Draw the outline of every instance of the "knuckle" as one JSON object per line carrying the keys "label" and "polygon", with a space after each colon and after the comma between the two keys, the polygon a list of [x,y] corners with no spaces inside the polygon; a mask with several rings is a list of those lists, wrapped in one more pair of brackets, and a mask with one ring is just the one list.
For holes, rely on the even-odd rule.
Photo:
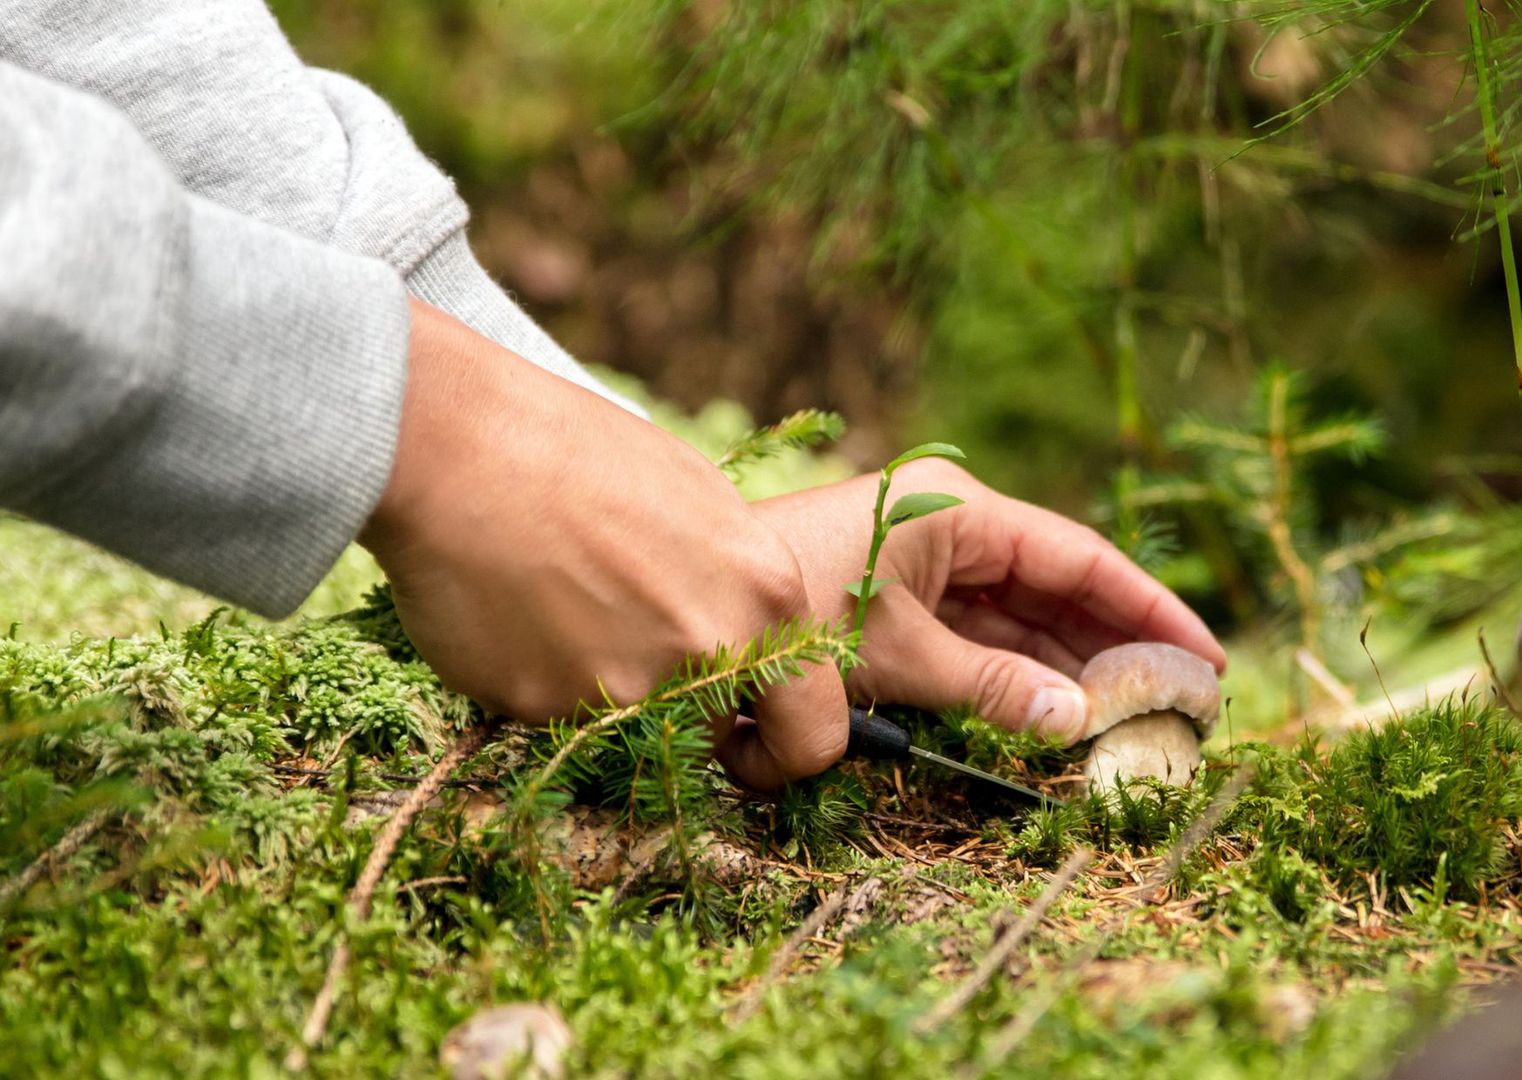
{"label": "knuckle", "polygon": [[1088,563],[1071,595],[1072,602],[1085,605],[1096,596],[1100,572],[1104,565],[1107,551],[1102,547],[1096,547]]}
{"label": "knuckle", "polygon": [[1081,525],[1079,534],[1082,543],[1091,547],[1095,552],[1097,560],[1103,558],[1112,551],[1118,550],[1110,539],[1096,529],[1086,525]]}
{"label": "knuckle", "polygon": [[610,701],[617,706],[629,705],[643,698],[651,689],[651,680],[644,673],[625,668],[613,671],[597,681],[597,689],[594,696],[588,699],[588,704],[595,708],[603,705]]}
{"label": "knuckle", "polygon": [[819,724],[805,736],[789,743],[785,753],[778,755],[780,768],[790,779],[799,779],[818,774],[837,762],[844,754],[849,734],[848,727],[843,723]]}
{"label": "knuckle", "polygon": [[802,574],[793,551],[781,537],[768,530],[748,546],[751,562],[748,568],[748,577],[751,594],[768,620],[802,614],[809,609],[809,600]]}
{"label": "knuckle", "polygon": [[1018,666],[1009,659],[995,654],[979,660],[973,676],[974,705],[980,715],[986,719],[1019,717],[1024,715],[1026,689]]}

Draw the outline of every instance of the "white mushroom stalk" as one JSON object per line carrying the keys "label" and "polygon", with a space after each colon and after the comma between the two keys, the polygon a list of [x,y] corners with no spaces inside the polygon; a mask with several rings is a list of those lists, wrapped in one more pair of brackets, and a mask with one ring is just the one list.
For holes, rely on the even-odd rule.
{"label": "white mushroom stalk", "polygon": [[1091,788],[1111,792],[1122,782],[1147,776],[1174,785],[1189,784],[1202,761],[1200,743],[1211,733],[1219,713],[1219,683],[1214,669],[1207,661],[1183,649],[1161,643],[1137,643],[1115,647],[1093,656],[1078,678],[1088,700],[1088,734],[1094,739],[1083,769]]}

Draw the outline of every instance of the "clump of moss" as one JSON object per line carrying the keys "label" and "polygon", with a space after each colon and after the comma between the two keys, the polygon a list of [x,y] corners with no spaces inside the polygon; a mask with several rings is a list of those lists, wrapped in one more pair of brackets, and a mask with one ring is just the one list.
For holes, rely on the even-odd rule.
{"label": "clump of moss", "polygon": [[806,851],[816,862],[850,838],[862,832],[862,815],[870,805],[869,793],[854,776],[835,770],[821,776],[792,786],[782,793],[777,806],[778,831],[784,853],[794,858]]}
{"label": "clump of moss", "polygon": [[1294,755],[1263,755],[1259,765],[1260,781],[1249,801],[1263,846],[1294,849],[1324,867],[1342,883],[1358,881],[1371,873],[1391,887],[1430,885],[1442,869],[1455,896],[1472,898],[1496,872],[1503,853],[1504,826],[1522,816],[1522,724],[1497,706],[1450,700],[1386,725],[1353,734],[1324,757],[1307,747]]}
{"label": "clump of moss", "polygon": [[1078,844],[1088,839],[1092,818],[1088,805],[1080,800],[1047,806],[1039,806],[1032,809],[1009,847],[1009,853],[1013,856],[1028,859],[1040,865],[1056,865]]}

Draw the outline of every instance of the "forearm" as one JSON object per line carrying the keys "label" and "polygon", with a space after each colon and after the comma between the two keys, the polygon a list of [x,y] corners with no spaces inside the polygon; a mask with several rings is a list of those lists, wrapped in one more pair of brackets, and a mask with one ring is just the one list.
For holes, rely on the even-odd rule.
{"label": "forearm", "polygon": [[368,517],[389,475],[405,376],[408,320],[402,283],[384,263],[349,255],[235,213],[186,192],[127,121],[105,104],[0,62],[0,249],[8,254],[0,263],[0,505],[65,529],[166,574],[268,614],[282,614],[298,604]]}
{"label": "forearm", "polygon": [[373,93],[344,76],[305,68],[260,0],[155,0],[124,5],[114,0],[15,0],[0,21],[0,58],[106,98],[125,111],[186,187],[238,212],[354,253],[384,259],[404,277],[412,293],[543,368],[622,403],[541,330],[487,275],[471,253],[463,234],[468,214],[449,179],[417,149],[397,115]]}

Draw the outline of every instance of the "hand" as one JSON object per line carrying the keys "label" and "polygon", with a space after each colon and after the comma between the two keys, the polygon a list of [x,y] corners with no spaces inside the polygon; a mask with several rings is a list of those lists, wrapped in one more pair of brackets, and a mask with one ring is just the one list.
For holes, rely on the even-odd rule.
{"label": "hand", "polygon": [[[580,702],[601,702],[603,687],[615,702],[628,703],[646,695],[686,657],[751,640],[770,624],[808,614],[808,598],[793,550],[740,496],[725,477],[692,448],[626,411],[498,347],[432,307],[414,301],[411,361],[396,458],[386,491],[360,537],[390,577],[399,615],[414,645],[449,687],[473,697],[488,710],[531,722],[573,716]],[[757,702],[755,725],[717,724],[720,757],[742,781],[760,789],[820,770],[840,756],[846,740],[846,703],[841,679],[832,667],[815,668]]]}
{"label": "hand", "polygon": [[[963,498],[964,504],[897,527],[889,533],[876,568],[877,579],[898,578],[871,601],[863,633],[862,666],[849,673],[848,686],[855,698],[939,709],[970,703],[986,720],[1013,730],[1031,728],[1068,744],[1086,736],[1085,701],[1073,679],[1090,656],[1110,646],[1136,640],[1164,641],[1187,648],[1224,670],[1226,656],[1203,622],[1181,601],[1092,530],[1051,512],[998,494],[949,461],[922,458],[896,472],[888,501],[915,491],[941,491]],[[787,538],[797,554],[817,615],[840,617],[856,604],[843,585],[860,579],[867,555],[878,476],[873,474],[755,504],[757,512]]]}

